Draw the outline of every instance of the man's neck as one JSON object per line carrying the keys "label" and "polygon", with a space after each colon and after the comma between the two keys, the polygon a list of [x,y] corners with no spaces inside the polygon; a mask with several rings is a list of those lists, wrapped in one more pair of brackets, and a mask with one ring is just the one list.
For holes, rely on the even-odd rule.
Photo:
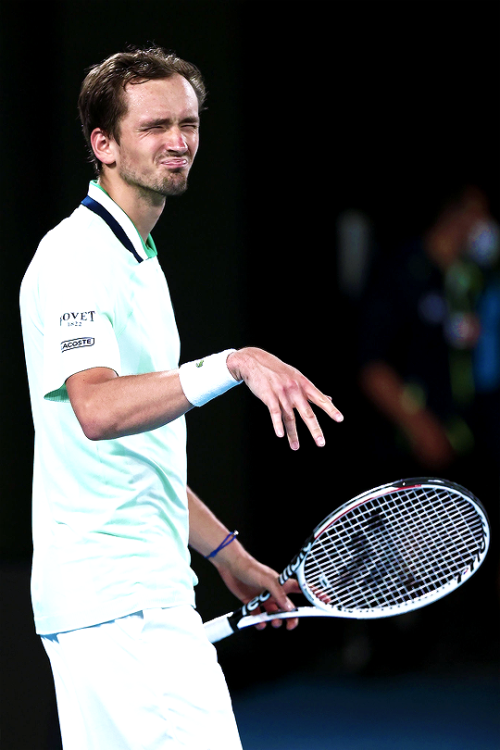
{"label": "man's neck", "polygon": [[101,174],[98,181],[100,186],[105,190],[112,199],[128,216],[136,227],[144,242],[146,242],[149,235],[160,217],[165,205],[165,197],[155,194],[124,182],[111,179],[105,174]]}

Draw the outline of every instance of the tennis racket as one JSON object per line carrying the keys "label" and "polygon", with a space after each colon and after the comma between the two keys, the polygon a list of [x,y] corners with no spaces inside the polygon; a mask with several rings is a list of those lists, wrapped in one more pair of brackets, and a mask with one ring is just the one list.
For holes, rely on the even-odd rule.
{"label": "tennis racket", "polygon": [[450,593],[470,578],[483,562],[489,546],[489,524],[485,510],[474,495],[459,485],[437,478],[417,478],[402,480],[381,486],[359,495],[334,511],[317,526],[302,548],[280,575],[280,583],[284,584],[290,577],[296,576],[304,595],[313,606],[299,607],[291,612],[255,613],[271,596],[265,591],[237,611],[207,622],[205,628],[209,640],[214,643],[246,627],[277,619],[316,616],[367,619],[399,615],[427,605]]}

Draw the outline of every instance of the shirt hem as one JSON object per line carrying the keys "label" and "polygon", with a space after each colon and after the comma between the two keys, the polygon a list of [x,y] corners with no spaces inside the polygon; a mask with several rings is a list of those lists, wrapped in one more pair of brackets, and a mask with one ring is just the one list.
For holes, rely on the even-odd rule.
{"label": "shirt hem", "polygon": [[44,617],[35,617],[35,630],[38,635],[48,635],[91,627],[123,617],[146,609],[158,607],[167,608],[184,605],[195,607],[195,598],[193,590],[192,594],[174,597],[170,595],[159,596],[110,603],[106,606],[94,611]]}

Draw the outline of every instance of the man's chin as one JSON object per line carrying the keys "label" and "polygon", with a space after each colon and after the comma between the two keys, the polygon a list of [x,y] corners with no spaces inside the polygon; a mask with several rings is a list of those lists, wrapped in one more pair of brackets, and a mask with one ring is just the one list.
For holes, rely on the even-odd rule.
{"label": "man's chin", "polygon": [[157,182],[140,179],[134,175],[126,174],[120,175],[129,185],[135,187],[144,198],[154,201],[154,196],[165,198],[181,195],[186,192],[188,186],[187,181],[187,175],[178,173],[171,175],[166,179]]}
{"label": "man's chin", "polygon": [[187,181],[183,181],[185,182],[174,185],[170,184],[164,188],[163,195],[166,197],[170,197],[179,196],[183,194],[187,191]]}
{"label": "man's chin", "polygon": [[181,195],[185,193],[188,186],[187,182],[187,178],[183,175],[175,175],[170,178],[162,184],[161,193],[164,197],[172,197]]}

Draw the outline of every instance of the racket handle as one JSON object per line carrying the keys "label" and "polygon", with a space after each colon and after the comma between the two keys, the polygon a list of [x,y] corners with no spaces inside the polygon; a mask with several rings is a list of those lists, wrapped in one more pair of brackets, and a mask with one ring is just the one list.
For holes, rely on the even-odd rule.
{"label": "racket handle", "polygon": [[231,614],[228,615],[224,615],[209,621],[203,626],[208,639],[211,643],[215,643],[227,637],[235,632],[235,627],[234,629],[230,622],[230,618]]}

